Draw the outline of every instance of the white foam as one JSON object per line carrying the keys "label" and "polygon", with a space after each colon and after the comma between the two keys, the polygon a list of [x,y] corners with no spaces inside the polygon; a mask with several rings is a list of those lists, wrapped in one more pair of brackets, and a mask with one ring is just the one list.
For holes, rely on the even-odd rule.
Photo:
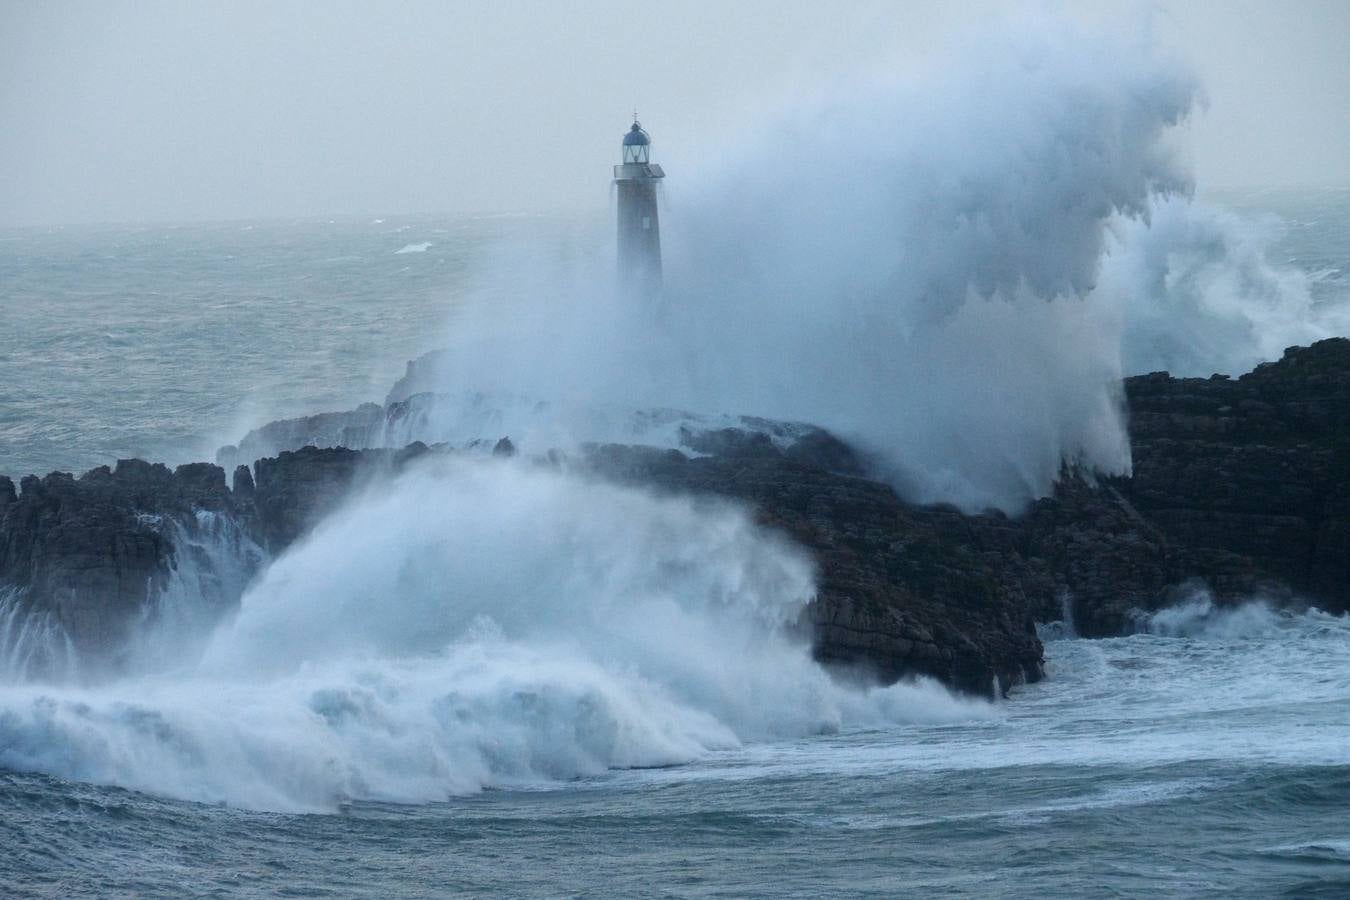
{"label": "white foam", "polygon": [[85,688],[21,685],[0,686],[0,766],[263,809],[332,810],[347,797],[422,802],[487,786],[529,783],[599,773],[613,767],[670,765],[750,742],[905,721],[962,721],[992,715],[988,704],[958,699],[928,681],[877,689],[853,689],[831,681],[790,627],[815,591],[810,563],[799,551],[730,505],[653,496],[511,462],[434,460],[337,514],[275,564],[246,595],[236,619],[218,628],[199,666]]}
{"label": "white foam", "polygon": [[0,683],[15,683],[37,678],[65,680],[73,679],[78,673],[78,658],[69,634],[54,614],[48,610],[35,611],[27,605],[24,592],[14,588],[0,587]]}

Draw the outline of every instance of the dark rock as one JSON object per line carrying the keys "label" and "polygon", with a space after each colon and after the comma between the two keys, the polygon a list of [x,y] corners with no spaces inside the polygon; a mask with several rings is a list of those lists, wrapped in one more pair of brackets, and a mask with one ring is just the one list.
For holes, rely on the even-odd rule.
{"label": "dark rock", "polygon": [[172,474],[168,468],[161,463],[151,463],[138,459],[118,459],[113,475],[125,482],[152,485],[161,485],[166,483],[172,478]]}
{"label": "dark rock", "polygon": [[224,469],[210,463],[192,463],[178,466],[174,471],[174,479],[177,488],[185,499],[194,506],[206,508],[218,508],[224,504],[228,493]]}
{"label": "dark rock", "polygon": [[23,494],[0,510],[0,585],[19,590],[30,606],[54,615],[79,651],[91,657],[115,657],[128,644],[129,630],[147,610],[147,601],[163,589],[175,565],[174,528],[189,532],[197,526],[195,510],[208,507],[229,512],[229,495],[223,491],[223,473],[211,466],[184,467],[177,478],[166,467],[123,459],[114,470],[100,466],[77,480],[65,473],[23,478]]}
{"label": "dark rock", "polygon": [[990,537],[973,528],[954,510],[915,507],[902,502],[888,485],[839,475],[777,456],[687,457],[677,452],[615,445],[589,447],[583,462],[591,472],[619,481],[675,493],[716,495],[747,503],[762,524],[785,534],[812,552],[819,567],[819,593],[810,611],[816,656],[825,662],[869,669],[886,681],[910,674],[926,674],[968,692],[989,696],[996,682],[1004,688],[1042,677],[1042,650],[1034,630],[1025,584],[1036,581],[1021,565],[1015,575],[997,569],[983,552]]}
{"label": "dark rock", "polygon": [[492,450],[492,456],[509,458],[515,456],[516,450],[514,444],[510,441],[509,437],[502,437],[494,446]]}
{"label": "dark rock", "polygon": [[378,445],[386,426],[386,409],[378,404],[366,403],[352,410],[275,421],[251,431],[236,445],[224,446],[217,451],[216,460],[223,468],[250,464],[255,460],[306,446],[359,448]]}
{"label": "dark rock", "polygon": [[855,449],[823,429],[812,429],[789,445],[784,452],[785,457],[801,464],[840,474],[858,476],[864,475],[867,468]]}
{"label": "dark rock", "polygon": [[1131,416],[1134,469],[1132,477],[1112,482],[1124,497],[1178,549],[1186,573],[1206,579],[1224,599],[1236,600],[1255,593],[1298,594],[1332,612],[1350,608],[1350,340],[1338,338],[1287,350],[1282,358],[1235,379],[1173,379],[1162,373],[1125,380]]}
{"label": "dark rock", "polygon": [[773,442],[770,436],[763,432],[732,428],[697,430],[682,425],[679,430],[679,440],[681,445],[697,453],[723,457],[742,458],[771,458],[781,456],[782,452]]}
{"label": "dark rock", "polygon": [[[591,445],[572,455],[550,452],[538,462],[661,491],[730,498],[751,509],[759,522],[789,536],[814,554],[820,591],[807,616],[818,659],[871,670],[885,680],[922,673],[978,695],[1041,676],[1041,648],[1032,623],[1059,618],[1068,604],[1083,635],[1119,634],[1132,628],[1133,613],[1171,603],[1190,578],[1203,578],[1222,603],[1261,594],[1310,602],[1336,612],[1350,608],[1350,341],[1339,339],[1288,350],[1283,358],[1239,378],[1174,379],[1161,372],[1126,380],[1135,468],[1132,477],[1101,480],[1066,471],[1053,493],[1015,518],[906,504],[889,486],[855,476],[864,466],[852,447],[812,426],[743,418],[744,428],[682,429],[681,440],[696,456],[658,447]],[[275,555],[291,545],[354,491],[446,447],[415,442],[398,451],[303,447],[236,468],[233,493],[226,489],[224,469],[204,463],[168,468],[134,459],[91,470],[77,479],[65,472],[0,481],[0,588],[18,589],[29,606],[56,617],[80,650],[114,657],[177,565],[175,538],[208,521],[225,521]],[[516,450],[505,437],[491,449],[496,456]],[[293,431],[342,424],[310,419]]]}
{"label": "dark rock", "polygon": [[306,447],[296,451],[286,451],[276,457],[257,461],[253,505],[256,517],[252,527],[260,544],[273,554],[280,553],[336,508],[353,493],[381,477],[396,473],[409,463],[428,454],[453,452],[443,446],[431,447],[418,442],[400,450],[359,450]]}
{"label": "dark rock", "polygon": [[255,464],[256,476],[254,502],[258,517],[257,525],[261,544],[272,554],[279,553],[314,525],[346,496],[368,462],[364,451],[330,448],[305,447],[300,450],[283,452],[274,458],[259,459]]}

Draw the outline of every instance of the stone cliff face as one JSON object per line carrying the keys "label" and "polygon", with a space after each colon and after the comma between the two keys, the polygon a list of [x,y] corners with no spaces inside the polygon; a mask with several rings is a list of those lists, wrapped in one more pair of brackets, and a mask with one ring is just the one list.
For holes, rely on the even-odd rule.
{"label": "stone cliff face", "polygon": [[1134,473],[1117,485],[1133,506],[1175,544],[1185,548],[1188,573],[1208,580],[1221,594],[1234,595],[1260,590],[1300,595],[1328,609],[1343,610],[1350,606],[1350,340],[1340,338],[1288,350],[1280,361],[1263,365],[1240,378],[1174,379],[1159,373],[1126,381],[1134,456]]}
{"label": "stone cliff face", "polygon": [[[77,479],[66,473],[24,477],[17,495],[9,478],[0,479],[0,586],[8,586],[15,595],[13,602],[56,616],[77,648],[99,656],[114,655],[127,644],[128,632],[146,611],[148,601],[162,594],[173,572],[176,544],[181,537],[189,538],[214,516],[231,516],[236,512],[221,469],[208,464],[189,464],[171,472],[166,466],[125,459],[114,469],[100,466]],[[228,604],[236,597],[204,597],[206,603]]]}
{"label": "stone cliff face", "polygon": [[[886,679],[924,673],[976,694],[1041,676],[1041,654],[1024,592],[974,549],[950,540],[943,530],[960,529],[964,517],[952,510],[927,510],[905,505],[885,485],[830,471],[830,466],[857,467],[848,448],[818,431],[783,450],[759,434],[720,432],[702,442],[703,457],[652,448],[606,445],[535,459],[533,463],[664,491],[714,494],[748,503],[765,525],[784,531],[815,553],[821,572],[821,592],[806,623],[820,660],[860,667]],[[275,556],[304,534],[356,488],[371,487],[424,454],[464,452],[415,444],[400,451],[303,448],[236,469],[230,491],[222,468],[204,465],[169,470],[131,460],[75,479],[63,474],[25,480],[23,491],[0,511],[0,532],[8,552],[0,560],[0,582],[23,586],[26,603],[37,609],[55,611],[82,655],[113,657],[182,562],[174,535],[192,526],[201,510],[229,519],[257,546]],[[478,456],[482,465],[515,452],[506,440]]]}
{"label": "stone cliff face", "polygon": [[[888,486],[859,477],[864,467],[848,447],[819,429],[743,418],[738,427],[682,429],[676,439],[682,450],[603,444],[533,460],[654,490],[724,496],[747,504],[763,524],[786,533],[815,554],[821,587],[808,622],[818,659],[869,670],[886,679],[922,673],[979,695],[1041,676],[1041,649],[1033,623],[1060,618],[1067,607],[1085,636],[1116,634],[1131,629],[1132,612],[1165,606],[1188,579],[1205,578],[1221,600],[1245,599],[1255,592],[1343,611],[1350,603],[1350,340],[1334,340],[1288,351],[1283,359],[1237,379],[1177,379],[1155,374],[1127,380],[1134,449],[1134,476],[1097,482],[1067,471],[1054,493],[1015,518],[906,504]],[[386,477],[425,453],[512,455],[515,449],[504,441],[463,450],[413,444],[401,450],[305,449],[281,452],[235,469],[230,490],[223,469],[203,463],[170,470],[134,460],[74,477],[63,474],[0,481],[0,600],[58,620],[80,652],[113,658],[174,578],[190,568],[208,602],[228,610],[243,584],[222,576],[219,561],[202,557],[194,535],[227,522],[248,572],[285,550],[354,489]],[[310,426],[284,425],[268,438],[282,443]],[[383,423],[388,410],[372,405],[370,421]]]}
{"label": "stone cliff face", "polygon": [[[152,624],[168,601],[183,599],[194,607],[193,617],[209,621],[235,608],[248,580],[273,556],[283,551],[364,482],[392,472],[427,449],[420,444],[401,450],[305,450],[258,461],[255,470],[240,466],[229,489],[223,468],[199,462],[174,469],[137,460],[121,460],[115,468],[99,467],[77,478],[65,473],[24,477],[17,492],[10,478],[0,478],[0,605],[0,658],[32,651],[50,657],[52,648],[19,648],[27,617],[58,623],[61,635],[94,671],[117,666],[135,637],[134,630]],[[175,587],[189,597],[173,598]]]}
{"label": "stone cliff face", "polygon": [[[691,458],[679,452],[607,444],[590,449],[578,463],[582,469],[609,479],[680,494],[706,494],[732,498],[755,510],[759,521],[788,535],[814,554],[819,567],[819,592],[810,612],[815,654],[822,661],[864,668],[889,681],[907,674],[926,674],[971,693],[989,694],[996,688],[1042,677],[1042,656],[1025,588],[1034,581],[1019,562],[1011,574],[974,539],[964,516],[954,510],[913,507],[900,501],[888,486],[814,465],[811,458],[762,445],[756,453]],[[827,448],[823,458],[836,460],[842,449]]]}

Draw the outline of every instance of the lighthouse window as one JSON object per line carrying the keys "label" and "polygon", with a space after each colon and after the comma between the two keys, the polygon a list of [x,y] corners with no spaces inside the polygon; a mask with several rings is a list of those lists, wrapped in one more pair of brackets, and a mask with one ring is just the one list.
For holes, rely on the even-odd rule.
{"label": "lighthouse window", "polygon": [[642,228],[645,230],[650,230],[651,225],[651,221],[650,217],[643,216],[642,221]]}

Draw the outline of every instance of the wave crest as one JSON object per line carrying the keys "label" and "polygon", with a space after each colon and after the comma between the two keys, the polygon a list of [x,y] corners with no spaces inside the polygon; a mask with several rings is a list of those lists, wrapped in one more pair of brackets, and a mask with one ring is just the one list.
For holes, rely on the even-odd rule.
{"label": "wave crest", "polygon": [[987,703],[959,699],[927,680],[879,688],[844,686],[815,664],[793,624],[815,592],[812,565],[802,552],[730,504],[655,496],[513,461],[430,460],[340,511],[274,564],[245,595],[236,618],[217,627],[199,665],[169,674],[139,676],[89,688],[13,685],[0,687],[0,766],[262,809],[329,810],[349,798],[426,802],[482,788],[598,774],[609,768],[676,764],[750,740],[797,736],[897,721],[971,719],[994,714]]}

